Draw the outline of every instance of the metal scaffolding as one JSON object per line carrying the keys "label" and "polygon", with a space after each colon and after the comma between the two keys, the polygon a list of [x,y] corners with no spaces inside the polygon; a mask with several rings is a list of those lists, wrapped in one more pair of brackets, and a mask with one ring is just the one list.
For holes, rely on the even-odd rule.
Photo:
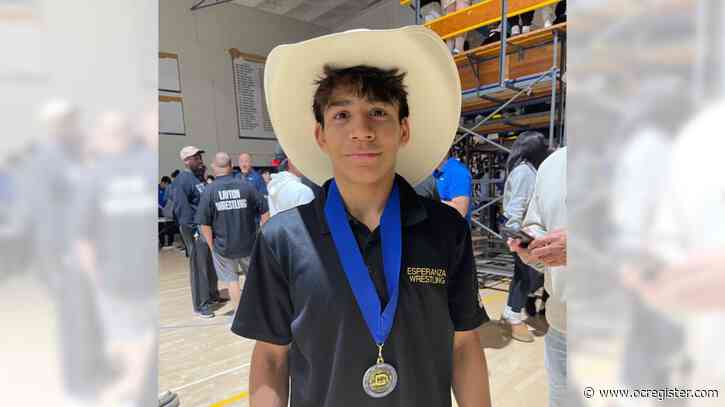
{"label": "metal scaffolding", "polygon": [[210,7],[226,3],[233,1],[234,0],[200,0],[192,6],[190,10],[193,11],[208,7]]}
{"label": "metal scaffolding", "polygon": [[[492,112],[468,127],[461,125],[459,129],[460,135],[455,139],[453,145],[466,142],[465,155],[466,163],[470,166],[473,154],[481,154],[470,149],[471,139],[484,142],[494,147],[498,151],[509,154],[511,150],[503,144],[493,141],[476,130],[513,104],[523,95],[530,96],[536,85],[548,80],[551,84],[551,94],[546,97],[536,99],[534,103],[549,103],[548,137],[550,146],[563,145],[564,107],[565,97],[564,84],[561,79],[565,65],[566,34],[564,30],[553,29],[551,41],[553,45],[551,68],[532,77],[522,78],[507,78],[506,70],[510,48],[520,55],[529,48],[508,43],[508,0],[501,0],[501,28],[498,55],[482,58],[476,57],[474,53],[466,54],[466,59],[476,81],[475,97],[494,103]],[[476,202],[476,207],[472,212],[472,224],[484,232],[481,241],[488,243],[488,250],[478,251],[476,262],[479,272],[479,277],[484,280],[493,278],[508,277],[512,275],[513,259],[500,248],[505,245],[503,236],[475,217],[503,200],[502,196],[491,193],[491,199],[486,202]],[[485,85],[480,82],[479,69],[481,63],[498,58],[498,82]],[[483,188],[490,188],[490,184],[501,180],[493,180],[494,154],[490,153],[488,160],[488,175],[491,179],[487,185],[480,184],[479,180],[473,180]],[[415,20],[418,25],[422,21],[420,0],[413,0],[411,6],[415,11]],[[497,98],[490,95],[507,90],[517,92],[512,96],[505,98]],[[507,119],[506,123],[513,127],[528,128]]]}

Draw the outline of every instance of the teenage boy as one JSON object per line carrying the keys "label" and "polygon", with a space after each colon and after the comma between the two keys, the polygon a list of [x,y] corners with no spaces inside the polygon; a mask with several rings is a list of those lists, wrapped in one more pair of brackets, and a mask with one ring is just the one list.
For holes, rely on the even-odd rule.
{"label": "teenage boy", "polygon": [[[263,228],[252,253],[250,271],[231,331],[257,341],[252,357],[250,376],[251,406],[288,406],[302,407],[363,406],[451,406],[451,387],[460,406],[491,406],[486,363],[476,328],[489,319],[480,301],[467,222],[451,207],[417,196],[411,185],[426,177],[446,154],[454,137],[460,111],[460,84],[457,69],[444,43],[430,30],[421,26],[379,31],[356,30],[275,48],[268,57],[265,72],[266,97],[271,119],[281,145],[303,174],[323,185],[323,194],[310,203],[275,215]],[[375,48],[374,54],[360,51]]]}

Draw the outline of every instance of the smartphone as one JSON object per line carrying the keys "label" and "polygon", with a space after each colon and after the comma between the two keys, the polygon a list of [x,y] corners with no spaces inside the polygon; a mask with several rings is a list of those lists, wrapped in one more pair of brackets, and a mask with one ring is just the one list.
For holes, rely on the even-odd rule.
{"label": "smartphone", "polygon": [[513,233],[512,238],[515,239],[519,239],[520,241],[519,245],[523,248],[528,248],[529,244],[534,240],[534,237],[533,237],[522,230],[516,231],[518,232]]}

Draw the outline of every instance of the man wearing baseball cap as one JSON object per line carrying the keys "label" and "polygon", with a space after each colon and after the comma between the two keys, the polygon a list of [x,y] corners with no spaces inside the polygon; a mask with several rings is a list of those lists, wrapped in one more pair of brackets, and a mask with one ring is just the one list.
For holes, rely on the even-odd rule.
{"label": "man wearing baseball cap", "polygon": [[265,88],[268,111],[280,144],[301,172],[323,187],[323,194],[312,202],[277,214],[264,226],[252,253],[250,271],[231,331],[256,341],[250,368],[251,407],[264,406],[329,407],[382,406],[386,407],[451,406],[451,388],[460,406],[490,407],[487,367],[476,328],[489,319],[480,300],[468,224],[453,208],[418,196],[411,186],[429,175],[446,154],[455,136],[461,107],[460,78],[450,53],[437,34],[420,25],[393,30],[357,30],[334,34],[275,48],[268,56],[265,71]]}
{"label": "man wearing baseball cap", "polygon": [[198,175],[204,167],[202,155],[205,151],[193,146],[187,146],[180,150],[180,158],[186,167],[175,179],[172,184],[172,189],[174,205],[174,215],[179,225],[181,235],[188,252],[190,263],[190,274],[193,308],[195,313],[202,318],[211,318],[215,316],[210,307],[215,300],[214,295],[217,291],[217,279],[206,242],[198,243],[195,237],[198,233],[195,217],[198,205],[206,184]]}

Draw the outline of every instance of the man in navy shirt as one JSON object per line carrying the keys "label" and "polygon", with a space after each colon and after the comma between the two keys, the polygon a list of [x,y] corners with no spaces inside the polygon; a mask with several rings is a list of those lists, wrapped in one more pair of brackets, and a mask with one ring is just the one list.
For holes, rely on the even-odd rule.
{"label": "man in navy shirt", "polygon": [[[455,210],[441,203],[419,197],[410,185],[429,175],[454,138],[461,104],[459,74],[447,48],[437,35],[425,27],[415,26],[394,30],[354,30],[278,47],[269,54],[265,71],[268,111],[281,145],[300,171],[323,186],[322,194],[312,202],[274,215],[263,227],[251,255],[251,267],[231,331],[256,341],[250,368],[250,406],[275,407],[365,407],[451,407],[451,388],[460,406],[491,407],[486,364],[476,329],[488,319],[479,296],[469,226]],[[415,48],[416,59],[405,55]]]}
{"label": "man in navy shirt", "polygon": [[250,153],[242,152],[239,157],[239,161],[240,173],[234,175],[246,180],[252,184],[257,190],[259,192],[266,198],[268,194],[266,184],[259,173],[252,168],[252,159]]}
{"label": "man in navy shirt", "polygon": [[205,242],[197,240],[199,232],[195,217],[201,195],[204,191],[206,184],[199,176],[203,174],[204,167],[202,155],[204,151],[192,146],[186,146],[180,152],[180,157],[186,168],[177,176],[172,185],[174,208],[174,215],[180,227],[180,233],[187,248],[190,261],[190,274],[193,308],[195,313],[202,318],[211,318],[215,316],[210,307],[215,301],[219,301],[217,291],[217,277],[214,270],[210,252]]}
{"label": "man in navy shirt", "polygon": [[455,158],[450,157],[441,164],[439,169],[435,170],[433,174],[437,181],[437,189],[442,202],[454,208],[470,223],[471,219],[471,213],[472,177],[467,167]]}
{"label": "man in navy shirt", "polygon": [[267,201],[251,184],[232,176],[231,159],[226,152],[218,152],[215,157],[213,167],[216,178],[214,182],[207,186],[201,198],[197,214],[197,222],[201,227],[201,232],[212,254],[214,265],[217,275],[226,285],[236,308],[241,294],[238,273],[247,274],[249,263],[249,256],[258,231],[257,219],[261,217],[261,223],[265,223],[268,217]]}

